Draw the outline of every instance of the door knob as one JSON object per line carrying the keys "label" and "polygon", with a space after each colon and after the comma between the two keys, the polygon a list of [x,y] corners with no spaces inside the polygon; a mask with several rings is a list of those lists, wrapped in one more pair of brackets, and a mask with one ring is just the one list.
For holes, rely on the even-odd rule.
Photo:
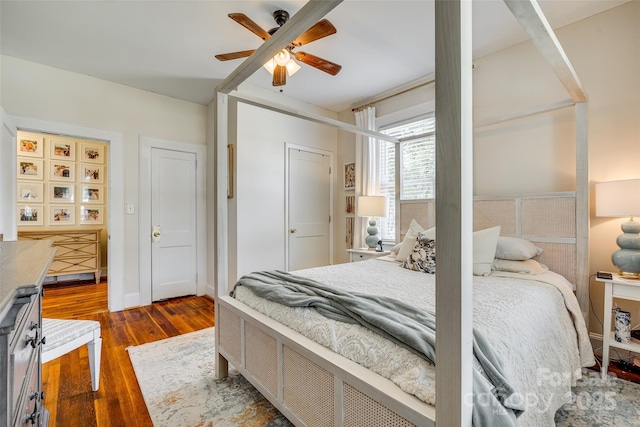
{"label": "door knob", "polygon": [[161,234],[157,231],[153,233],[154,238],[155,237],[159,237],[160,235]]}
{"label": "door knob", "polygon": [[160,226],[153,226],[152,229],[152,241],[158,243],[156,242],[160,242],[160,237],[161,233],[160,232]]}
{"label": "door knob", "polygon": [[293,234],[297,232],[297,229],[293,228],[291,228],[290,231],[291,234]]}

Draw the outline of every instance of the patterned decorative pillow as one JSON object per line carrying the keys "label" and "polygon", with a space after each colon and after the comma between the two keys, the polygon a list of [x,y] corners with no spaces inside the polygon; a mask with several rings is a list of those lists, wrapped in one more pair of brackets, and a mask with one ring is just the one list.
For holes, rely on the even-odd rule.
{"label": "patterned decorative pillow", "polygon": [[416,271],[419,271],[431,274],[435,274],[436,268],[435,240],[428,237],[419,235],[417,238],[416,243],[412,252],[403,263],[401,267]]}

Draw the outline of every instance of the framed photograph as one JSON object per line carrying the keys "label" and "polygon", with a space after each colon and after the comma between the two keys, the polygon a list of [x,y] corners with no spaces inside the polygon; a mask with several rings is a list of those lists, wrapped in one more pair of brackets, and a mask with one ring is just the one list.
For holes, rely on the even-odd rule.
{"label": "framed photograph", "polygon": [[344,164],[344,190],[355,190],[355,183],[356,179],[355,174],[355,162],[351,162],[353,163],[348,163]]}
{"label": "framed photograph", "polygon": [[17,204],[17,225],[20,226],[39,226],[43,225],[43,212],[44,210],[43,205],[25,204]]}
{"label": "framed photograph", "polygon": [[103,206],[80,206],[80,219],[79,224],[103,224]]}
{"label": "framed photograph", "polygon": [[70,161],[75,161],[75,142],[65,141],[53,139],[50,139],[50,159],[58,159]]}
{"label": "framed photograph", "polygon": [[43,182],[27,182],[17,181],[17,199],[18,203],[43,203],[44,201],[43,188],[44,190]]}
{"label": "framed photograph", "polygon": [[89,185],[81,185],[81,192],[80,199],[82,203],[98,203],[102,204],[104,199],[103,194],[103,185],[87,184]]}
{"label": "framed photograph", "polygon": [[62,161],[56,160],[51,160],[49,164],[49,179],[53,181],[75,181],[75,164],[71,162]]}
{"label": "framed photograph", "polygon": [[74,213],[75,205],[49,205],[49,216],[48,221],[49,225],[75,225]]}
{"label": "framed photograph", "polygon": [[100,144],[91,144],[85,143],[81,145],[81,156],[79,160],[83,162],[95,163],[104,164],[104,146]]}
{"label": "framed photograph", "polygon": [[18,156],[42,158],[44,151],[44,138],[37,135],[29,134],[21,132],[18,136],[17,141],[17,154]]}
{"label": "framed photograph", "polygon": [[90,164],[81,164],[81,174],[80,178],[82,182],[86,182],[101,183],[103,182],[103,177],[104,167],[102,166]]}
{"label": "framed photograph", "polygon": [[44,164],[43,160],[27,159],[21,158],[17,158],[17,167],[18,179],[43,180],[44,172]]}
{"label": "framed photograph", "polygon": [[49,188],[49,201],[55,203],[74,203],[74,184],[56,183],[50,183]]}

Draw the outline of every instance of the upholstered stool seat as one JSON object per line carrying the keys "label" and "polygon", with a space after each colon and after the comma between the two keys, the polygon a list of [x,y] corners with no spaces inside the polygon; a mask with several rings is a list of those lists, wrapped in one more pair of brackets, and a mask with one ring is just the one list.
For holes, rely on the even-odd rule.
{"label": "upholstered stool seat", "polygon": [[102,342],[100,324],[98,321],[85,320],[70,320],[43,318],[42,330],[42,334],[45,338],[42,350],[42,363],[45,363],[63,355],[86,344],[88,345],[90,371],[93,391],[97,390],[99,386],[101,347]]}

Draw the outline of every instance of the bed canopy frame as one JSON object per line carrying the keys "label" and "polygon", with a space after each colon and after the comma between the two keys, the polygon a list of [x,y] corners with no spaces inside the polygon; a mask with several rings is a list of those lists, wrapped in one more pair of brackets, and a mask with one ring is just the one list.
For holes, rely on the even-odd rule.
{"label": "bed canopy frame", "polygon": [[[230,97],[238,101],[383,140],[397,141],[382,134],[237,92],[236,88],[278,51],[340,4],[342,0],[311,0],[216,88],[216,237],[215,256],[216,377],[225,377],[228,371],[228,358],[282,412],[297,424],[305,424],[291,401],[283,403],[283,383],[288,381],[279,364],[273,378],[251,372],[250,365],[264,363],[265,352],[258,357],[249,347],[249,342],[261,342],[275,351],[275,357],[293,363],[321,363],[332,376],[328,381],[339,388],[333,403],[340,399],[349,400],[356,413],[348,412],[346,404],[328,417],[344,420],[352,415],[357,420],[372,402],[374,407],[390,411],[401,416],[396,425],[434,425],[437,417],[439,426],[471,425],[472,402],[467,397],[472,395],[472,279],[471,264],[472,254],[473,206],[472,177],[461,172],[471,169],[473,155],[471,17],[472,2],[463,0],[435,1],[436,77],[436,126],[438,130],[436,184],[436,226],[450,238],[436,240],[439,263],[436,278],[436,306],[438,333],[450,339],[438,341],[436,348],[436,399],[438,404],[435,408],[397,390],[381,378],[362,380],[365,369],[298,335],[293,337],[279,324],[227,297],[229,289],[228,253],[229,243],[226,189],[227,184],[228,104]],[[476,128],[567,107],[574,106],[576,129],[576,184],[575,201],[576,293],[583,315],[587,322],[589,299],[588,276],[589,186],[587,147],[587,129],[588,107],[587,97],[569,60],[535,0],[503,0],[568,91],[569,100],[477,123]],[[365,395],[353,394],[351,390],[354,386]],[[295,354],[304,356],[306,361],[297,361]],[[298,412],[306,410],[303,403]]]}

